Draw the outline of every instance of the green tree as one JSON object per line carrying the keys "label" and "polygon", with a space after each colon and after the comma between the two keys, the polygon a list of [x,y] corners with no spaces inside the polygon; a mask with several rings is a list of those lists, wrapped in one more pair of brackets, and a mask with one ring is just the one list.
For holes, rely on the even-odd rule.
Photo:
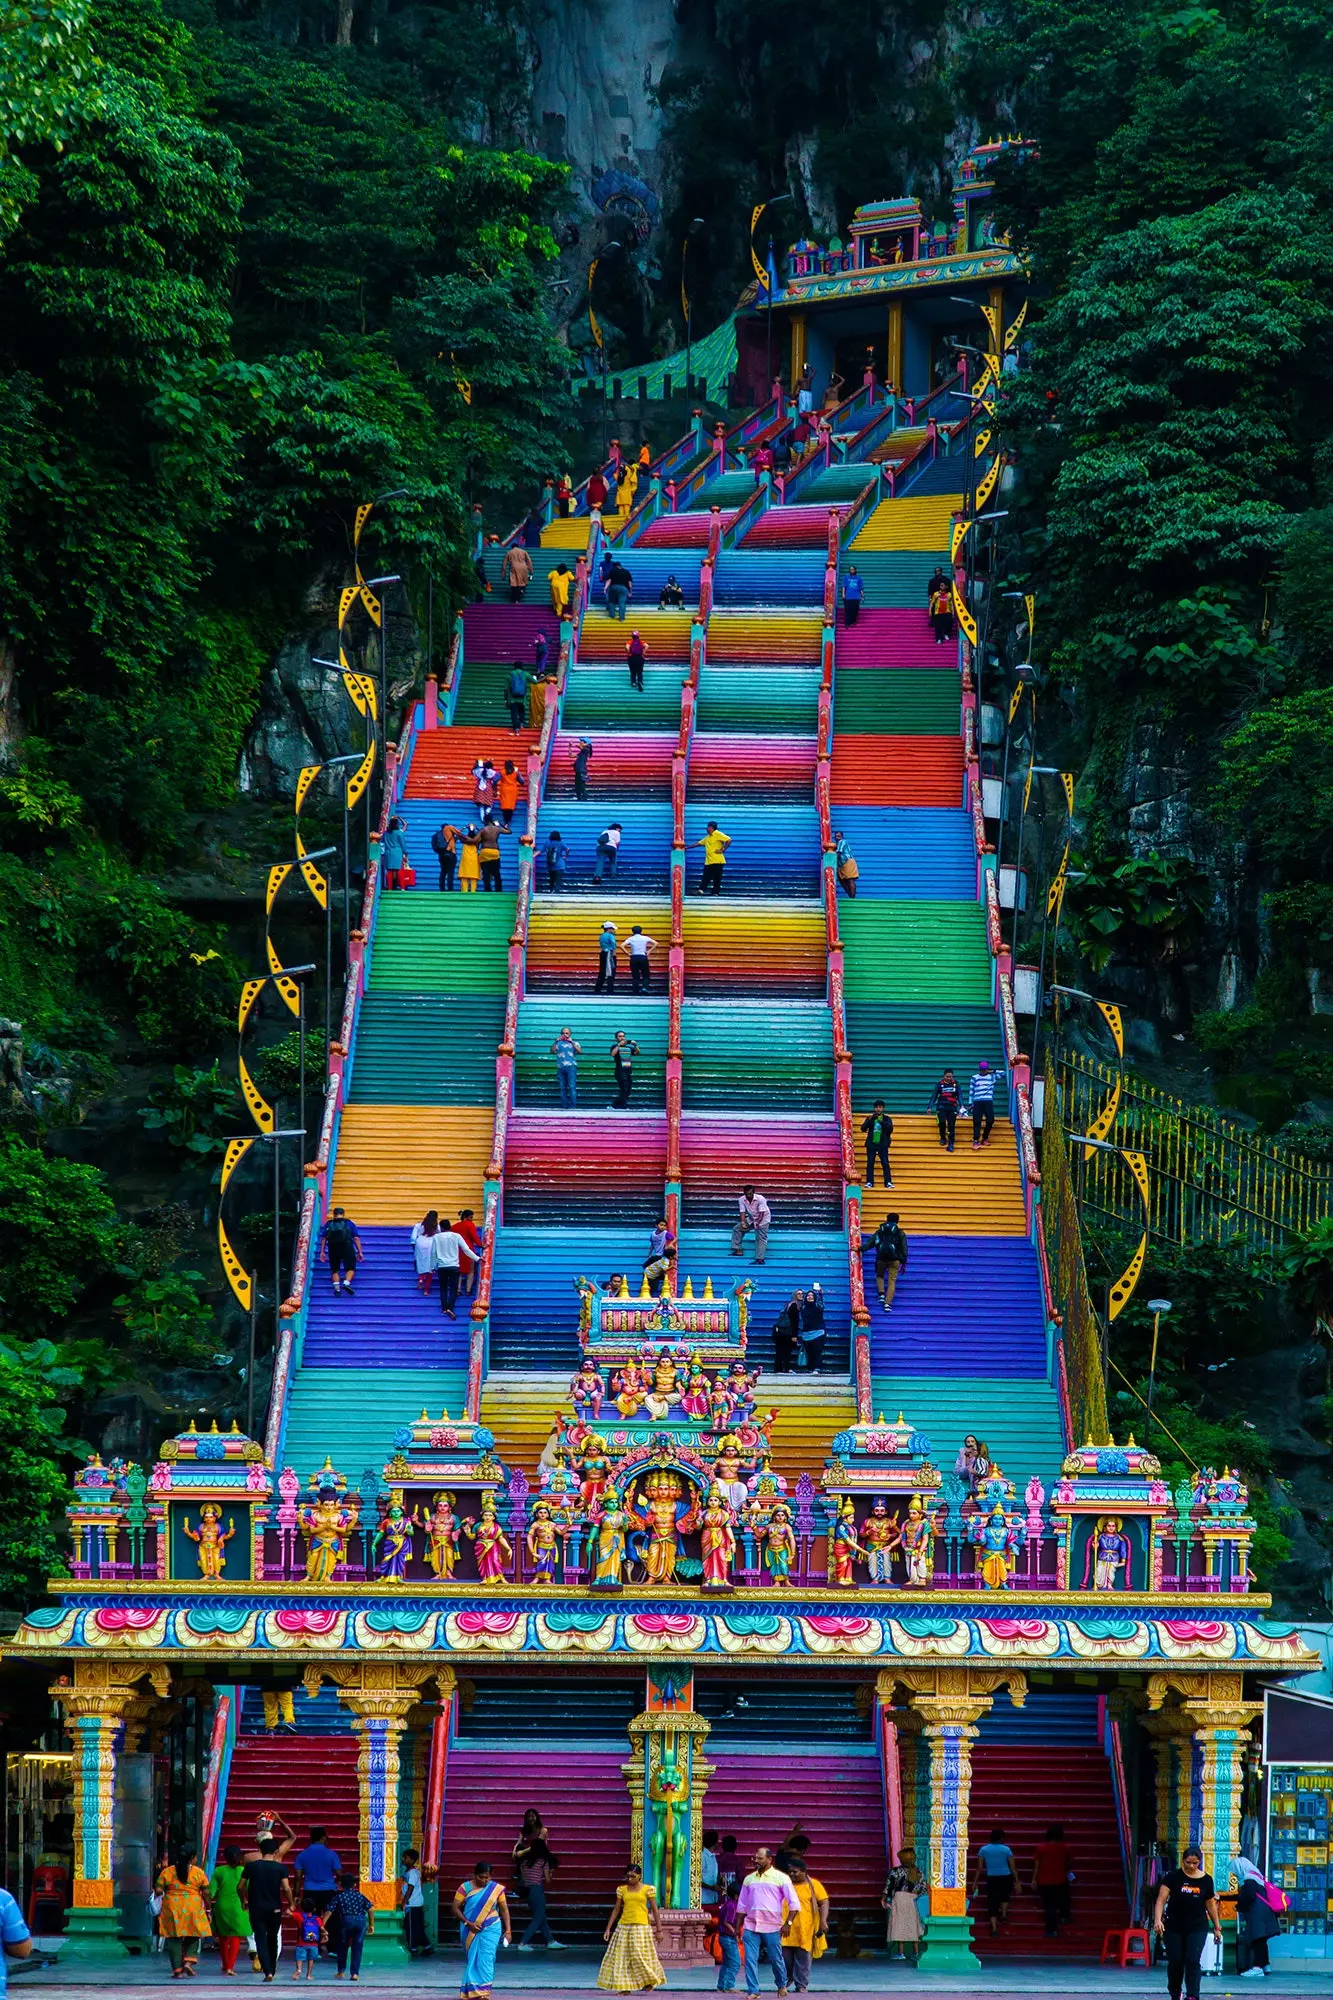
{"label": "green tree", "polygon": [[27,1339],[52,1332],[93,1281],[113,1264],[119,1233],[115,1210],[98,1169],[56,1157],[28,1143],[12,1132],[0,1132],[0,1323],[6,1336]]}
{"label": "green tree", "polygon": [[58,1384],[53,1383],[39,1353],[34,1360],[0,1345],[0,1477],[7,1500],[0,1517],[0,1594],[8,1604],[24,1606],[41,1588],[46,1578],[63,1569],[60,1553],[61,1512],[69,1496],[68,1452],[56,1442],[65,1417],[57,1402]]}

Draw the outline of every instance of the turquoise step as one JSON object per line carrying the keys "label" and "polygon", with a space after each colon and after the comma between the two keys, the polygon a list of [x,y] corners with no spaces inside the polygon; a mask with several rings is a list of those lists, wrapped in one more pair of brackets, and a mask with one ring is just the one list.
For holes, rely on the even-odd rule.
{"label": "turquoise step", "polygon": [[769,666],[729,667],[706,664],[701,680],[695,724],[701,733],[724,732],[772,735],[815,735],[818,728],[819,668],[781,668]]}
{"label": "turquoise step", "polygon": [[446,1409],[454,1416],[461,1414],[466,1400],[466,1372],[461,1369],[299,1368],[291,1388],[281,1463],[294,1469],[303,1484],[329,1457],[354,1491],[365,1470],[380,1472],[393,1455],[392,1442],[396,1429],[416,1419],[424,1408],[436,1417]]}
{"label": "turquoise step", "polygon": [[1048,1490],[1058,1478],[1066,1450],[1058,1396],[1053,1384],[1029,1380],[875,1375],[872,1387],[875,1414],[894,1421],[901,1411],[910,1423],[930,1437],[932,1462],[942,1471],[951,1471],[965,1435],[972,1432],[988,1446],[992,1459],[1013,1482],[1020,1499],[1031,1475],[1036,1474]]}
{"label": "turquoise step", "polygon": [[[568,1025],[581,1050],[577,1072],[580,1104],[593,1108],[609,1104],[617,1095],[610,1045],[619,1028],[640,1047],[633,1064],[632,1107],[638,1109],[665,1107],[665,1068],[669,1013],[667,998],[630,994],[627,967],[619,976],[624,989],[613,995],[529,996],[520,1008],[516,1049],[516,1102],[523,1108],[558,1106],[560,1101],[555,1060],[549,1050],[562,1028]],[[659,987],[664,981],[665,948],[656,956]]]}
{"label": "turquoise step", "polygon": [[452,996],[376,992],[365,995],[360,1010],[349,1101],[358,1104],[438,1105],[451,1104],[490,1104],[494,1101],[496,1052],[503,1037],[505,998],[480,995]]}
{"label": "turquoise step", "polygon": [[685,1109],[716,1109],[828,1111],[833,1103],[832,1015],[823,1001],[736,999],[721,1001],[687,1000],[682,1007],[683,1104]]}

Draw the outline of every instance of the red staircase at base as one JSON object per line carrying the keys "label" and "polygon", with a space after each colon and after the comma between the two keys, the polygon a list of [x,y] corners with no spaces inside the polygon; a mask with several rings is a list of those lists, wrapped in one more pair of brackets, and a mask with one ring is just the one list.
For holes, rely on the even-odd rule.
{"label": "red staircase at base", "polygon": [[872,1911],[881,1919],[880,1900],[887,1872],[882,1781],[876,1758],[840,1756],[835,1752],[803,1758],[776,1751],[771,1755],[717,1753],[704,1807],[705,1823],[722,1834],[735,1833],[742,1865],[748,1871],[755,1848],[761,1843],[775,1848],[799,1822],[810,1838],[807,1864],[829,1893],[831,1926],[836,1926],[839,1912],[851,1910],[861,1917]]}
{"label": "red staircase at base", "polygon": [[298,1838],[293,1854],[304,1848],[311,1825],[324,1825],[329,1843],[347,1868],[359,1869],[358,1744],[350,1734],[323,1736],[305,1731],[298,1734],[238,1735],[234,1746],[226,1795],[219,1854],[232,1843],[248,1851],[254,1844],[257,1819],[266,1811],[277,1811]]}
{"label": "red staircase at base", "polygon": [[561,1942],[599,1939],[630,1856],[630,1799],[621,1767],[628,1757],[628,1744],[623,1752],[566,1751],[544,1747],[516,1753],[455,1745],[450,1751],[440,1870],[441,1907],[446,1907],[452,1893],[478,1860],[487,1860],[511,1897],[516,1941],[527,1922],[526,1906],[513,1895],[512,1851],[528,1807],[538,1808],[547,1824],[551,1849],[561,1863],[549,1891],[552,1932]]}
{"label": "red staircase at base", "polygon": [[[1109,1761],[1099,1748],[1030,1744],[974,1747],[969,1820],[970,1842],[969,1887],[975,1871],[977,1853],[993,1826],[1001,1826],[1017,1860],[1021,1892],[1011,1904],[1009,1919],[996,1940],[989,1933],[983,1893],[970,1907],[974,1918],[975,1946],[980,1955],[1098,1956],[1105,1931],[1125,1927],[1127,1910],[1115,1798]],[[1045,1938],[1040,1898],[1029,1889],[1034,1849],[1051,1823],[1061,1824],[1073,1858],[1072,1919],[1055,1941]]]}

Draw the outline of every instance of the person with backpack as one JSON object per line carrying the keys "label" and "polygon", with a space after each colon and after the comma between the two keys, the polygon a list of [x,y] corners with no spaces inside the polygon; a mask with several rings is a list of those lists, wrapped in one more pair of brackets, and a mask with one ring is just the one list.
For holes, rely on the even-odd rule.
{"label": "person with backpack", "polygon": [[891,1309],[898,1280],[907,1267],[908,1255],[908,1243],[900,1224],[899,1214],[893,1211],[883,1219],[872,1240],[875,1256],[875,1284],[880,1301],[887,1311]]}
{"label": "person with backpack", "polygon": [[1269,1972],[1269,1940],[1280,1933],[1279,1913],[1288,1907],[1288,1898],[1283,1890],[1268,1882],[1260,1870],[1246,1857],[1237,1855],[1232,1864],[1232,1871],[1238,1882],[1236,1905],[1238,1929],[1237,1940],[1237,1965],[1240,1978],[1262,1978]]}
{"label": "person with backpack", "polygon": [[403,878],[408,866],[408,858],[404,839],[405,823],[400,816],[395,815],[390,820],[383,839],[381,859],[384,874],[383,878],[386,889],[397,890],[406,886]]}
{"label": "person with backpack", "polygon": [[431,837],[431,846],[437,857],[439,865],[439,891],[453,891],[459,830],[451,824],[446,823]]}
{"label": "person with backpack", "polygon": [[434,1240],[440,1228],[438,1214],[435,1209],[430,1209],[422,1221],[413,1226],[411,1237],[418,1289],[424,1296],[429,1294],[432,1276],[435,1270]]}
{"label": "person with backpack", "polygon": [[608,617],[623,622],[632,592],[633,582],[632,573],[616,559],[612,557],[610,569],[606,572],[605,587],[605,598]]}
{"label": "person with backpack", "polygon": [[644,692],[644,668],[647,649],[639,631],[635,628],[627,645],[626,652],[631,687]]}
{"label": "person with backpack", "polygon": [[598,966],[594,988],[595,992],[614,992],[618,960],[618,942],[616,924],[606,919],[599,934],[598,949]]}
{"label": "person with backpack", "polygon": [[934,1087],[927,1109],[935,1112],[940,1145],[950,1152],[954,1151],[956,1123],[961,1101],[961,1092],[952,1069],[946,1069]]}
{"label": "person with backpack", "polygon": [[511,731],[516,735],[521,733],[527,720],[528,675],[522,662],[515,660],[506,684],[506,704],[509,712]]}
{"label": "person with backpack", "polygon": [[353,1283],[358,1265],[365,1257],[356,1224],[348,1217],[340,1205],[334,1209],[321,1231],[319,1252],[320,1260],[329,1263],[334,1294],[344,1291],[350,1296],[353,1292]]}
{"label": "person with backpack", "polygon": [[622,834],[622,828],[620,822],[612,822],[598,835],[593,872],[593,882],[600,883],[605,878],[615,881],[618,868],[618,857]]}
{"label": "person with backpack", "polygon": [[562,892],[571,851],[557,830],[551,830],[544,851],[548,890],[552,892]]}

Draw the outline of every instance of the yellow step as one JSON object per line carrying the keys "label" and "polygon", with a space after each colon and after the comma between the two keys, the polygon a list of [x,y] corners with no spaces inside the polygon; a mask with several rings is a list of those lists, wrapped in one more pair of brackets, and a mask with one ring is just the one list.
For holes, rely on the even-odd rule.
{"label": "yellow step", "polygon": [[953,514],[963,507],[964,494],[955,493],[886,500],[873,512],[853,542],[853,549],[864,552],[914,550],[931,552],[949,547]]}
{"label": "yellow step", "polygon": [[542,528],[541,546],[545,548],[569,549],[581,552],[586,551],[591,523],[589,516],[572,516],[557,518]]}
{"label": "yellow step", "polygon": [[493,1112],[487,1107],[403,1107],[392,1105],[350,1105],[343,1111],[332,1200],[360,1224],[412,1224],[433,1208],[456,1215],[462,1205],[482,1209],[482,1184],[492,1145]]}
{"label": "yellow step", "polygon": [[959,1117],[955,1152],[951,1155],[940,1146],[933,1116],[896,1116],[890,1154],[895,1185],[889,1192],[878,1183],[862,1197],[863,1230],[869,1235],[889,1211],[898,1211],[905,1234],[980,1235],[1023,1235],[1027,1229],[1013,1129],[1007,1121],[997,1120],[989,1146],[973,1153],[970,1120]]}

